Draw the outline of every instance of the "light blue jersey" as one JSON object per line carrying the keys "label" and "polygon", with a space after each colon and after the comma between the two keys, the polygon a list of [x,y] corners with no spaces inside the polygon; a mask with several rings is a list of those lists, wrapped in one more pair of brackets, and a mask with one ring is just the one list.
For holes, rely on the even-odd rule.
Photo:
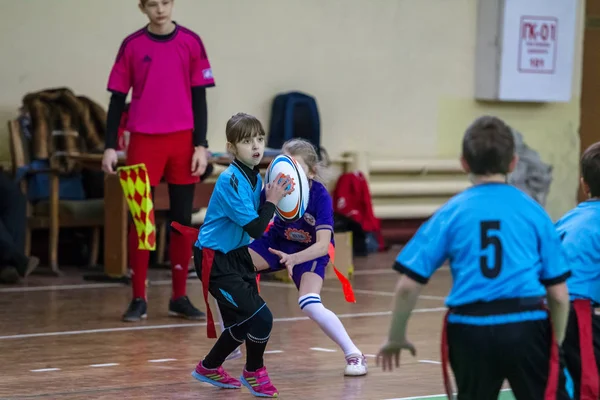
{"label": "light blue jersey", "polygon": [[556,224],[557,231],[562,241],[565,255],[568,265],[572,272],[571,276],[567,281],[568,289],[572,299],[582,298],[590,300],[596,304],[600,304],[600,200],[590,200],[580,204],[575,208],[566,213]]}
{"label": "light blue jersey", "polygon": [[[493,183],[476,185],[453,197],[424,224],[397,257],[395,268],[423,285],[445,261],[449,260],[453,284],[446,303],[449,308],[470,304],[497,300],[541,297],[546,295],[546,286],[563,282],[569,277],[569,270],[562,255],[560,239],[549,216],[534,200],[518,189],[507,184]],[[504,323],[508,321],[501,318],[496,323]]]}
{"label": "light blue jersey", "polygon": [[195,245],[200,248],[207,248],[226,253],[250,243],[251,237],[242,227],[259,217],[257,211],[259,207],[262,184],[262,178],[257,174],[257,182],[253,185],[248,175],[249,169],[238,166],[234,161],[218,178],[206,212],[205,220],[200,230],[198,239]]}

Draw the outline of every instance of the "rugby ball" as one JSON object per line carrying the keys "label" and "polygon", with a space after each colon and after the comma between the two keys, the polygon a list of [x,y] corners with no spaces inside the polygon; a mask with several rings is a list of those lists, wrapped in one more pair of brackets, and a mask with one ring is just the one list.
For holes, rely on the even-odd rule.
{"label": "rugby ball", "polygon": [[286,155],[279,155],[272,160],[267,169],[265,179],[267,184],[276,179],[279,173],[291,180],[290,186],[292,191],[284,197],[276,206],[276,214],[283,220],[287,222],[293,222],[302,217],[308,205],[309,197],[309,182],[304,170],[296,161],[293,157]]}

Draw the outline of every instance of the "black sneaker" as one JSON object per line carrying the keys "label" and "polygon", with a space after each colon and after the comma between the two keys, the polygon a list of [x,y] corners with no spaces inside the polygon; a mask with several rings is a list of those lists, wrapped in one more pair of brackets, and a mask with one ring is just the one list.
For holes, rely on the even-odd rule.
{"label": "black sneaker", "polygon": [[147,302],[142,298],[136,298],[131,301],[127,310],[123,316],[123,321],[128,322],[137,322],[143,319],[147,319]]}
{"label": "black sneaker", "polygon": [[0,283],[9,284],[14,284],[18,282],[19,280],[19,275],[16,268],[12,266],[0,266]]}
{"label": "black sneaker", "polygon": [[202,320],[206,319],[205,314],[196,308],[192,304],[187,296],[183,296],[176,299],[175,300],[171,299],[169,305],[169,316],[186,318],[192,320]]}

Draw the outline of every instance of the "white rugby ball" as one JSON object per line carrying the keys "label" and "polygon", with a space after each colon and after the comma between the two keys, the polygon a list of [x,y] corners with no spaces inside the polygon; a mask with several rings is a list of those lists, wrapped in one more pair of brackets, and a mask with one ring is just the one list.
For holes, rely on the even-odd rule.
{"label": "white rugby ball", "polygon": [[293,222],[302,217],[308,205],[309,199],[309,182],[304,170],[296,161],[293,157],[286,155],[279,155],[273,159],[267,169],[265,178],[266,184],[270,183],[277,178],[278,174],[281,173],[291,180],[291,193],[287,194],[276,206],[276,214],[283,220],[287,222]]}

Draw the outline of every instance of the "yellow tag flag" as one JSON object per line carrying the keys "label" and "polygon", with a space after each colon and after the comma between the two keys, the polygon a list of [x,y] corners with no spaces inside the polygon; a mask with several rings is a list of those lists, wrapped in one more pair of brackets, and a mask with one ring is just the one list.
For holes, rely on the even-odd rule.
{"label": "yellow tag flag", "polygon": [[155,220],[153,202],[151,196],[151,187],[145,164],[130,165],[132,166],[119,167],[118,170],[120,181],[122,187],[135,225],[139,240],[138,250],[155,250],[156,246],[156,239]]}

